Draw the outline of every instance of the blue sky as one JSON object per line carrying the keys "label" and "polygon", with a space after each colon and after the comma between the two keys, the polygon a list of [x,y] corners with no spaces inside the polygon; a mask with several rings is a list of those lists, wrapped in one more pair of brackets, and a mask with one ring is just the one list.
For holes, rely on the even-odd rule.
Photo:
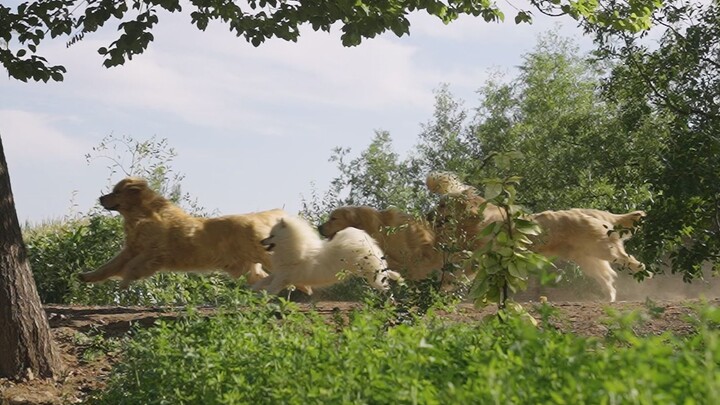
{"label": "blue sky", "polygon": [[[534,24],[515,25],[509,3],[501,3],[508,17],[504,23],[487,23],[478,18],[463,18],[447,26],[425,15],[413,15],[409,36],[382,35],[353,48],[342,48],[338,29],[329,34],[305,29],[296,44],[272,39],[256,49],[218,23],[201,32],[193,27],[188,15],[161,15],[149,50],[121,67],[105,69],[96,50],[115,40],[115,23],[67,49],[63,39],[41,45],[40,52],[52,63],[64,65],[68,70],[64,83],[24,83],[5,77],[0,78],[0,132],[8,163],[19,219],[35,223],[89,209],[109,187],[107,161],[86,162],[85,155],[108,134],[131,136],[136,139],[167,138],[178,154],[171,167],[185,175],[182,188],[207,209],[229,214],[283,207],[292,212],[300,210],[302,195],[309,197],[312,183],[324,191],[336,171],[328,159],[334,146],[351,147],[356,154],[369,143],[376,130],[389,130],[398,153],[404,153],[415,144],[421,124],[430,120],[433,110],[433,93],[443,82],[470,107],[475,106],[475,92],[494,70],[513,74],[523,54],[533,49],[538,36],[559,24],[562,35],[581,37],[573,19],[536,16]],[[118,182],[123,176],[117,173],[110,182]]]}

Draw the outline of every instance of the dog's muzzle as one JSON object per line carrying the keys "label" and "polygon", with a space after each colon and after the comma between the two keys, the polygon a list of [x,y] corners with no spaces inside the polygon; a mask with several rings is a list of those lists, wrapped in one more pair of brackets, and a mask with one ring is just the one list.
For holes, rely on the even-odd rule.
{"label": "dog's muzzle", "polygon": [[275,243],[274,243],[271,241],[272,237],[268,237],[260,241],[261,245],[264,246],[266,251],[271,252],[275,247]]}
{"label": "dog's muzzle", "polygon": [[317,227],[319,233],[323,236],[329,240],[332,240],[335,235],[337,232],[331,235],[326,235],[326,234],[323,230],[323,225],[321,225]]}
{"label": "dog's muzzle", "polygon": [[99,198],[100,203],[103,207],[104,208],[108,210],[116,210],[118,209],[120,205],[119,204],[111,205],[110,206],[107,200],[111,195],[109,193],[108,195],[104,195]]}

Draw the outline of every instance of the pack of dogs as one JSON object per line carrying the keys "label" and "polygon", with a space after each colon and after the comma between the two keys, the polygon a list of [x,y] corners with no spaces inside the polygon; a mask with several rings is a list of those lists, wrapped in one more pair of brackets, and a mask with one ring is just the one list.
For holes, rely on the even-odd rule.
{"label": "pack of dogs", "polygon": [[[388,291],[392,281],[397,283],[440,277],[444,287],[452,288],[453,280],[441,271],[448,262],[456,261],[464,279],[472,279],[476,269],[461,255],[449,253],[442,247],[452,243],[462,251],[475,251],[488,242],[480,233],[489,224],[505,220],[505,211],[487,201],[476,188],[463,183],[453,172],[435,172],[428,175],[426,182],[429,191],[439,196],[438,202],[425,217],[417,217],[395,208],[379,209],[367,206],[343,206],[332,211],[325,222],[316,227],[305,219],[280,209],[208,218],[194,216],[151,189],[144,179],[132,177],[121,180],[110,193],[100,197],[100,203],[105,209],[118,212],[123,217],[125,238],[124,247],[115,257],[96,270],[78,275],[83,282],[98,282],[112,278],[120,279],[121,289],[161,271],[224,272],[235,278],[244,276],[253,290],[276,294],[291,286],[309,295],[317,288],[333,285],[348,277],[363,277],[375,290]],[[541,232],[532,239],[531,250],[552,260],[562,260],[575,263],[584,274],[597,282],[608,301],[616,300],[616,268],[621,267],[633,272],[643,271],[645,266],[625,251],[624,243],[645,213],[641,210],[618,215],[604,210],[575,208],[527,214],[527,218],[539,225]]]}

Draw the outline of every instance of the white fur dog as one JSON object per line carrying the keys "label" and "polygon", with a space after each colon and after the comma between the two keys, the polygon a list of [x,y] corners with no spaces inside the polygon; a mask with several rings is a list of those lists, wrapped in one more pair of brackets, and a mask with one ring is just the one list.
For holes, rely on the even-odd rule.
{"label": "white fur dog", "polygon": [[354,228],[347,228],[337,233],[332,240],[323,240],[308,222],[298,217],[287,217],[282,219],[271,229],[270,236],[260,242],[271,252],[272,274],[252,285],[253,290],[264,290],[271,294],[276,294],[289,285],[300,285],[312,287],[328,286],[339,282],[343,272],[353,276],[362,276],[376,289],[385,291],[389,288],[388,279],[402,281],[400,274],[387,269],[387,264],[383,257],[383,253],[376,241],[364,231]]}

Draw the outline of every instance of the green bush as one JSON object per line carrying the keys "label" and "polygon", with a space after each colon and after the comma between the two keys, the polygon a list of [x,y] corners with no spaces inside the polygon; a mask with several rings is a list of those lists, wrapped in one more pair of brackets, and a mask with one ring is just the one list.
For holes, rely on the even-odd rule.
{"label": "green bush", "polygon": [[122,224],[120,218],[101,215],[93,215],[86,218],[65,221],[27,230],[24,237],[31,266],[41,299],[44,303],[101,303],[95,301],[99,296],[112,295],[110,284],[86,285],[76,277],[79,273],[97,268],[115,255],[122,247]]}
{"label": "green bush", "polygon": [[495,319],[484,324],[452,323],[429,314],[410,323],[398,323],[392,310],[357,310],[346,320],[338,316],[332,322],[313,313],[300,313],[281,300],[279,304],[249,300],[243,310],[228,310],[210,318],[189,314],[176,322],[161,322],[157,328],[140,331],[127,347],[125,359],[116,368],[106,391],[94,398],[98,403],[251,404],[390,404],[491,403],[514,404],[551,403],[585,404],[638,403],[717,403],[720,386],[720,346],[718,329],[707,326],[720,320],[719,308],[706,308],[696,334],[685,338],[666,334],[638,339],[630,329],[614,330],[613,340],[602,340],[561,333],[552,328],[541,329],[511,318],[504,324]]}

